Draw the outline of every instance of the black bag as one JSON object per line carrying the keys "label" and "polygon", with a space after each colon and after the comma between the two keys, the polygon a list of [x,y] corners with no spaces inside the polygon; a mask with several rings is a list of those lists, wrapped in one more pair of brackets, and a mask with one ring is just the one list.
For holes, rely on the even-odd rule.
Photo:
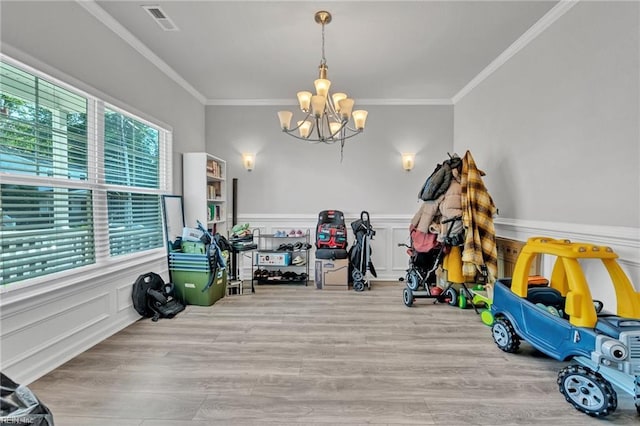
{"label": "black bag", "polygon": [[445,194],[450,185],[452,177],[452,170],[457,169],[460,173],[462,164],[462,160],[454,154],[455,155],[444,161],[442,164],[438,164],[432,173],[427,179],[418,194],[418,198],[424,201],[429,201],[438,199],[441,195]]}
{"label": "black bag", "polygon": [[54,426],[53,416],[51,412],[35,395],[28,387],[16,383],[2,373],[0,373],[0,424],[12,424],[19,425]]}
{"label": "black bag", "polygon": [[[215,243],[217,244],[221,251],[230,251],[232,250],[232,246],[229,240],[224,236],[218,233],[216,233],[213,237]],[[253,236],[251,234],[251,240]]]}
{"label": "black bag", "polygon": [[348,254],[347,250],[343,249],[337,249],[321,248],[323,249],[317,248],[315,254],[315,259],[328,259],[333,260],[340,259],[344,259],[348,258]]}
{"label": "black bag", "polygon": [[338,210],[324,210],[319,213],[316,231],[316,247],[319,249],[325,248],[334,249],[346,249],[347,245],[347,231],[343,213]]}
{"label": "black bag", "polygon": [[174,287],[173,283],[167,283],[156,273],[150,272],[139,276],[133,285],[132,294],[133,305],[136,311],[145,318],[151,317],[154,322],[161,318],[171,318],[186,308],[183,304],[174,297]]}

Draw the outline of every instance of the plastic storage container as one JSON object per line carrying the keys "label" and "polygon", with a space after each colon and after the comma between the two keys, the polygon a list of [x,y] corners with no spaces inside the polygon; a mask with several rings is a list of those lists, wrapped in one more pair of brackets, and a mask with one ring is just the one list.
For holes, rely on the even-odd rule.
{"label": "plastic storage container", "polygon": [[[169,260],[171,279],[174,284],[176,292],[176,297],[180,299],[184,304],[189,305],[210,306],[225,295],[226,291],[227,275],[226,269],[216,269],[215,272],[211,272],[212,267],[210,258],[206,255],[177,253],[170,253]],[[212,285],[208,289],[204,290],[210,280],[211,274],[215,274]]]}

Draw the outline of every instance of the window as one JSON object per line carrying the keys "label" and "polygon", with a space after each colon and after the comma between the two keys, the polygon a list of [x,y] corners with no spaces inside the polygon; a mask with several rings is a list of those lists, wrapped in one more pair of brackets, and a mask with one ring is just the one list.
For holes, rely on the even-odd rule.
{"label": "window", "polygon": [[[102,262],[127,254],[152,250],[163,246],[160,196],[168,192],[170,132],[102,101],[23,67],[3,56],[0,66],[0,259],[0,285],[12,283],[80,267],[97,267]],[[99,134],[91,123],[98,123],[97,128],[105,130]]]}
{"label": "window", "polygon": [[[110,188],[120,187],[135,188],[139,191],[146,188],[156,189],[160,188],[159,151],[159,130],[106,107],[104,115],[104,139],[105,177],[106,185]],[[131,191],[109,190],[107,194],[107,204],[108,208],[110,251],[111,255],[120,255],[143,250],[147,247],[160,247],[164,244],[161,218],[160,195],[156,192],[151,194]]]}

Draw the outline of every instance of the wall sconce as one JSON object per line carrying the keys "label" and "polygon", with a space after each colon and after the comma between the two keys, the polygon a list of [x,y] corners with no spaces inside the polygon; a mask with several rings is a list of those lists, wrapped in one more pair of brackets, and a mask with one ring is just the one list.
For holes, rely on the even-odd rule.
{"label": "wall sconce", "polygon": [[402,156],[402,163],[403,169],[407,171],[411,171],[414,166],[415,158],[415,154],[411,153],[403,153]]}
{"label": "wall sconce", "polygon": [[244,166],[247,171],[252,171],[255,165],[255,155],[251,153],[244,153],[242,154],[243,164]]}

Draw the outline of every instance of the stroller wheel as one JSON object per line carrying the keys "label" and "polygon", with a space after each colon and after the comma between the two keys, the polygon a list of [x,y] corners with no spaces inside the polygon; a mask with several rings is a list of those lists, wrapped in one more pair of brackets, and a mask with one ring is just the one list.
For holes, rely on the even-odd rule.
{"label": "stroller wheel", "polygon": [[357,269],[354,269],[352,272],[353,283],[364,280],[363,279],[363,275],[361,271]]}
{"label": "stroller wheel", "polygon": [[458,302],[458,292],[452,287],[448,287],[442,295],[444,300],[443,301],[447,303],[451,306],[457,306]]}
{"label": "stroller wheel", "polygon": [[408,307],[411,307],[413,303],[414,300],[413,291],[406,287],[403,290],[403,300],[404,304]]}
{"label": "stroller wheel", "polygon": [[364,290],[365,286],[365,285],[363,281],[354,281],[353,286],[353,287],[355,291],[360,292]]}
{"label": "stroller wheel", "polygon": [[416,270],[414,269],[410,269],[407,273],[406,280],[406,284],[408,288],[414,291],[418,290],[418,288],[420,284],[420,278]]}

